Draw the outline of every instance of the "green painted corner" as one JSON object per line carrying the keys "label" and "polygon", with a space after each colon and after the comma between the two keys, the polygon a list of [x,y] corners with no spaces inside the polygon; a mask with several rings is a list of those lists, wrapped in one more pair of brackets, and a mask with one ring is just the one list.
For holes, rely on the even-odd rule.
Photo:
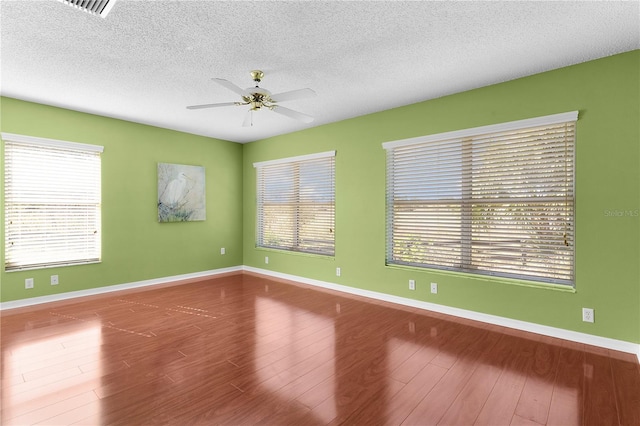
{"label": "green painted corner", "polygon": [[[640,218],[623,213],[640,209],[640,51],[635,51],[490,86],[243,145],[9,98],[0,98],[0,131],[103,145],[103,260],[101,264],[8,273],[0,270],[1,302],[243,265],[464,309],[640,344]],[[385,266],[385,154],[383,142],[570,111],[579,110],[576,150],[576,291],[564,291],[507,280],[438,271]],[[313,256],[255,248],[255,162],[320,152],[336,149],[336,253],[334,257]],[[156,164],[160,162],[205,166],[206,175],[207,221],[159,224],[156,219]],[[581,321],[581,307],[594,307],[596,322],[590,325]],[[24,278],[35,277],[35,289],[24,290]],[[54,273],[60,276],[59,286],[49,286],[49,276]],[[429,294],[429,282],[439,283],[439,294]],[[416,280],[417,290],[408,290],[408,279]],[[341,277],[335,275],[335,267],[341,267]],[[225,246],[227,255],[220,255],[220,248]],[[5,204],[0,197],[0,216]]]}

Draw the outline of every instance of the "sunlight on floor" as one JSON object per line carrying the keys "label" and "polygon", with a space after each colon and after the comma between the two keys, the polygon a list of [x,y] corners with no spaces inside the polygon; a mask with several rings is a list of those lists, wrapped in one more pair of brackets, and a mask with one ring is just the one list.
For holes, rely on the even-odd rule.
{"label": "sunlight on floor", "polygon": [[[6,424],[18,425],[43,423],[52,424],[71,424],[74,418],[81,419],[100,415],[101,403],[94,390],[100,386],[102,363],[101,355],[102,329],[99,321],[82,323],[72,322],[66,324],[67,331],[59,334],[60,324],[55,335],[46,336],[46,328],[26,329],[20,337],[22,341],[15,344],[3,361],[3,381],[2,406],[9,411],[2,414]],[[43,400],[48,402],[45,407],[33,410],[33,407],[43,407]]]}

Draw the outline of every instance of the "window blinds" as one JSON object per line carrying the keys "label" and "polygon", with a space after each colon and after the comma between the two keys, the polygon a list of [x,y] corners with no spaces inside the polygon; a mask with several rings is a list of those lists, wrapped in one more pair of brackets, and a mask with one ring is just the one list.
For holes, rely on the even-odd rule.
{"label": "window blinds", "polygon": [[335,151],[253,164],[257,171],[257,246],[262,247],[334,256],[335,249],[334,224],[335,218]]}
{"label": "window blinds", "polygon": [[577,112],[573,112],[438,135],[384,144],[387,151],[387,263],[453,270],[563,284],[574,284],[574,152]]}
{"label": "window blinds", "polygon": [[102,147],[2,133],[5,144],[5,265],[6,271],[94,262],[99,261],[101,250],[100,235],[101,165],[100,155]]}

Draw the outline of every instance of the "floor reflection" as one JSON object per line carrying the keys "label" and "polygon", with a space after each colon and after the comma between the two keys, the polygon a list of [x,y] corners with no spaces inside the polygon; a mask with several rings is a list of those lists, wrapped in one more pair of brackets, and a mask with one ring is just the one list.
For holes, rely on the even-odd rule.
{"label": "floor reflection", "polygon": [[98,397],[93,390],[99,385],[102,374],[101,363],[102,328],[99,321],[87,322],[60,322],[54,317],[50,321],[56,325],[54,334],[48,337],[46,328],[26,328],[23,332],[12,334],[14,343],[3,342],[2,424],[15,425],[36,424],[42,422],[49,424],[70,424],[76,419],[100,415],[101,406]]}
{"label": "floor reflection", "polygon": [[438,424],[640,424],[640,374],[634,356],[433,313],[421,311],[247,275],[236,276],[81,301],[2,316],[2,425],[39,424],[231,424],[361,425]]}
{"label": "floor reflection", "polygon": [[[508,424],[517,416],[546,423],[549,412],[562,406],[564,418],[571,424],[581,420],[582,398],[581,382],[568,384],[553,375],[558,367],[562,347],[538,343],[540,337],[463,320],[454,321],[444,316],[434,316],[405,312],[376,304],[357,304],[337,296],[320,309],[315,303],[306,308],[307,302],[277,301],[261,297],[256,302],[256,325],[257,343],[258,369],[267,375],[261,379],[276,386],[269,388],[282,398],[301,402],[310,409],[314,419],[327,423],[386,424],[408,424],[435,423],[455,424],[504,422]],[[313,327],[326,328],[329,321],[333,321],[334,343],[329,349],[328,363],[321,366],[303,362],[306,357],[312,357],[307,338]],[[265,354],[274,350],[270,338],[278,335],[287,336],[287,356],[276,368]],[[323,382],[313,381],[317,376],[324,378]],[[315,368],[312,374],[303,367]],[[592,375],[586,368],[585,379]],[[557,396],[557,401],[552,401],[553,391]],[[274,379],[272,368],[278,369]]]}
{"label": "floor reflection", "polygon": [[335,336],[333,319],[266,297],[256,297],[255,304],[255,368],[260,384],[281,398],[288,400],[296,398],[303,404],[311,407],[323,403],[323,410],[319,410],[317,416],[326,424],[335,417],[335,402],[333,392],[326,393],[324,400],[318,401],[318,390],[310,390],[322,383],[326,389],[334,389],[335,363]]}

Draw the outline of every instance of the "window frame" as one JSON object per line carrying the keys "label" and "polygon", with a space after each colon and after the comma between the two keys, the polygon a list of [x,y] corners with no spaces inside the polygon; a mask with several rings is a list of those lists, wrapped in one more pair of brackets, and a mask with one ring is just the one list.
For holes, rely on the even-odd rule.
{"label": "window frame", "polygon": [[[445,270],[533,282],[575,287],[575,138],[578,116],[578,111],[564,113],[473,128],[383,143],[383,148],[387,151],[386,216],[386,266],[405,266],[441,270]],[[565,151],[564,162],[571,165],[571,170],[565,173],[567,195],[564,199],[567,221],[570,221],[569,238],[566,230],[564,243],[570,247],[569,262],[565,276],[558,272],[556,277],[545,276],[540,272],[536,275],[522,267],[520,271],[525,273],[498,271],[499,266],[494,266],[494,270],[484,269],[486,265],[481,261],[482,268],[474,267],[472,256],[472,240],[479,239],[472,229],[473,217],[471,213],[472,205],[486,205],[489,210],[491,198],[484,200],[471,194],[461,194],[465,190],[470,190],[471,184],[464,184],[464,179],[473,179],[472,172],[464,167],[477,167],[471,151],[466,151],[467,144],[473,144],[473,139],[477,140],[494,135],[508,134],[545,127],[559,126],[566,123],[575,126],[569,134],[569,142],[564,140],[565,147],[571,144],[571,157],[566,159],[569,151]],[[392,165],[394,151],[407,148],[403,154],[408,156],[411,149],[417,149],[439,143],[455,146],[457,142],[460,146],[460,167],[458,179],[459,197],[452,196],[449,208],[452,213],[454,203],[460,206],[459,220],[452,227],[459,226],[460,230],[446,231],[452,234],[459,233],[459,263],[446,265],[444,261],[435,263],[402,261],[394,251],[394,238],[396,214],[394,208],[404,202],[408,204],[425,206],[432,204],[437,207],[446,205],[443,199],[434,198],[433,201],[416,197],[417,201],[399,201],[392,193],[395,187]],[[510,197],[506,203],[513,205],[521,205],[529,208],[544,198],[535,199],[531,194],[527,194],[521,198]],[[431,228],[422,227],[418,230],[431,229],[432,234],[437,234],[437,226],[432,224]],[[445,214],[444,219],[449,219],[445,213],[427,213],[439,218],[441,214]],[[492,220],[500,219],[500,215],[491,215]],[[452,172],[448,171],[449,175],[442,175],[451,178]],[[516,246],[514,251],[525,249]],[[456,242],[452,240],[451,247],[455,246]],[[424,246],[424,241],[418,243]]]}
{"label": "window frame", "polygon": [[[280,250],[289,252],[331,257],[335,256],[335,162],[336,150],[259,162],[252,164],[256,170],[256,247],[261,249]],[[301,189],[300,168],[324,160],[328,160],[329,175],[319,182],[320,185],[330,185],[330,193],[323,192],[323,196],[330,195],[329,201],[314,203]],[[265,229],[269,223],[264,216],[264,208],[269,205],[278,206],[290,206],[292,226],[285,230],[286,234],[282,234],[282,243],[269,243],[265,241],[266,235]],[[308,242],[303,233],[301,216],[314,210],[318,211],[318,205],[329,206],[330,212],[321,217],[329,222],[329,233],[332,237],[321,240],[315,245]],[[265,205],[265,199],[276,193],[265,193],[265,171],[275,171],[288,166],[293,167],[294,171],[292,175],[279,183],[290,185],[289,191],[290,203],[282,202],[275,202]],[[313,226],[311,231],[307,231],[305,235],[321,237]]]}
{"label": "window frame", "polygon": [[[4,270],[9,272],[99,263],[102,257],[101,218],[102,194],[101,184],[102,154],[104,147],[96,145],[73,142],[2,132],[1,135],[3,143],[4,197]],[[8,167],[8,157],[18,154],[24,147],[34,149],[30,154],[36,157],[35,150],[48,151],[53,159],[55,152],[61,159],[66,151],[71,155],[84,156],[84,161],[95,162],[97,166],[90,184],[92,188],[86,201],[78,202],[77,194],[64,197],[48,193],[48,200],[44,200],[42,194],[47,193],[45,187],[34,185],[37,194],[32,197],[19,196],[20,187],[14,188],[8,180],[14,178],[15,171]],[[75,210],[73,206],[83,206],[85,214],[69,218],[65,215],[61,226],[64,230],[60,235],[70,236],[72,228],[79,229],[77,223],[78,217],[89,219],[88,228],[93,229],[94,238],[85,236],[80,249],[66,251],[64,255],[60,254],[59,248],[55,244],[51,248],[43,250],[39,256],[29,257],[14,251],[10,248],[16,242],[9,240],[22,232],[19,227],[17,232],[10,229],[10,219],[16,216],[8,211],[18,205],[23,205],[15,211],[27,211],[35,212],[33,205],[40,205],[41,216],[30,216],[39,220],[48,220],[42,216],[51,215],[56,218],[64,217],[51,212],[65,207],[68,211],[82,211],[82,207]],[[39,237],[27,241],[27,245],[40,243],[39,239],[44,241],[51,232],[51,225],[45,223],[34,225]],[[7,155],[14,145],[17,152]],[[73,159],[65,158],[66,161],[81,161],[77,158]],[[83,175],[84,187],[89,180]],[[76,224],[69,227],[75,217]],[[12,193],[13,188],[16,192]]]}

